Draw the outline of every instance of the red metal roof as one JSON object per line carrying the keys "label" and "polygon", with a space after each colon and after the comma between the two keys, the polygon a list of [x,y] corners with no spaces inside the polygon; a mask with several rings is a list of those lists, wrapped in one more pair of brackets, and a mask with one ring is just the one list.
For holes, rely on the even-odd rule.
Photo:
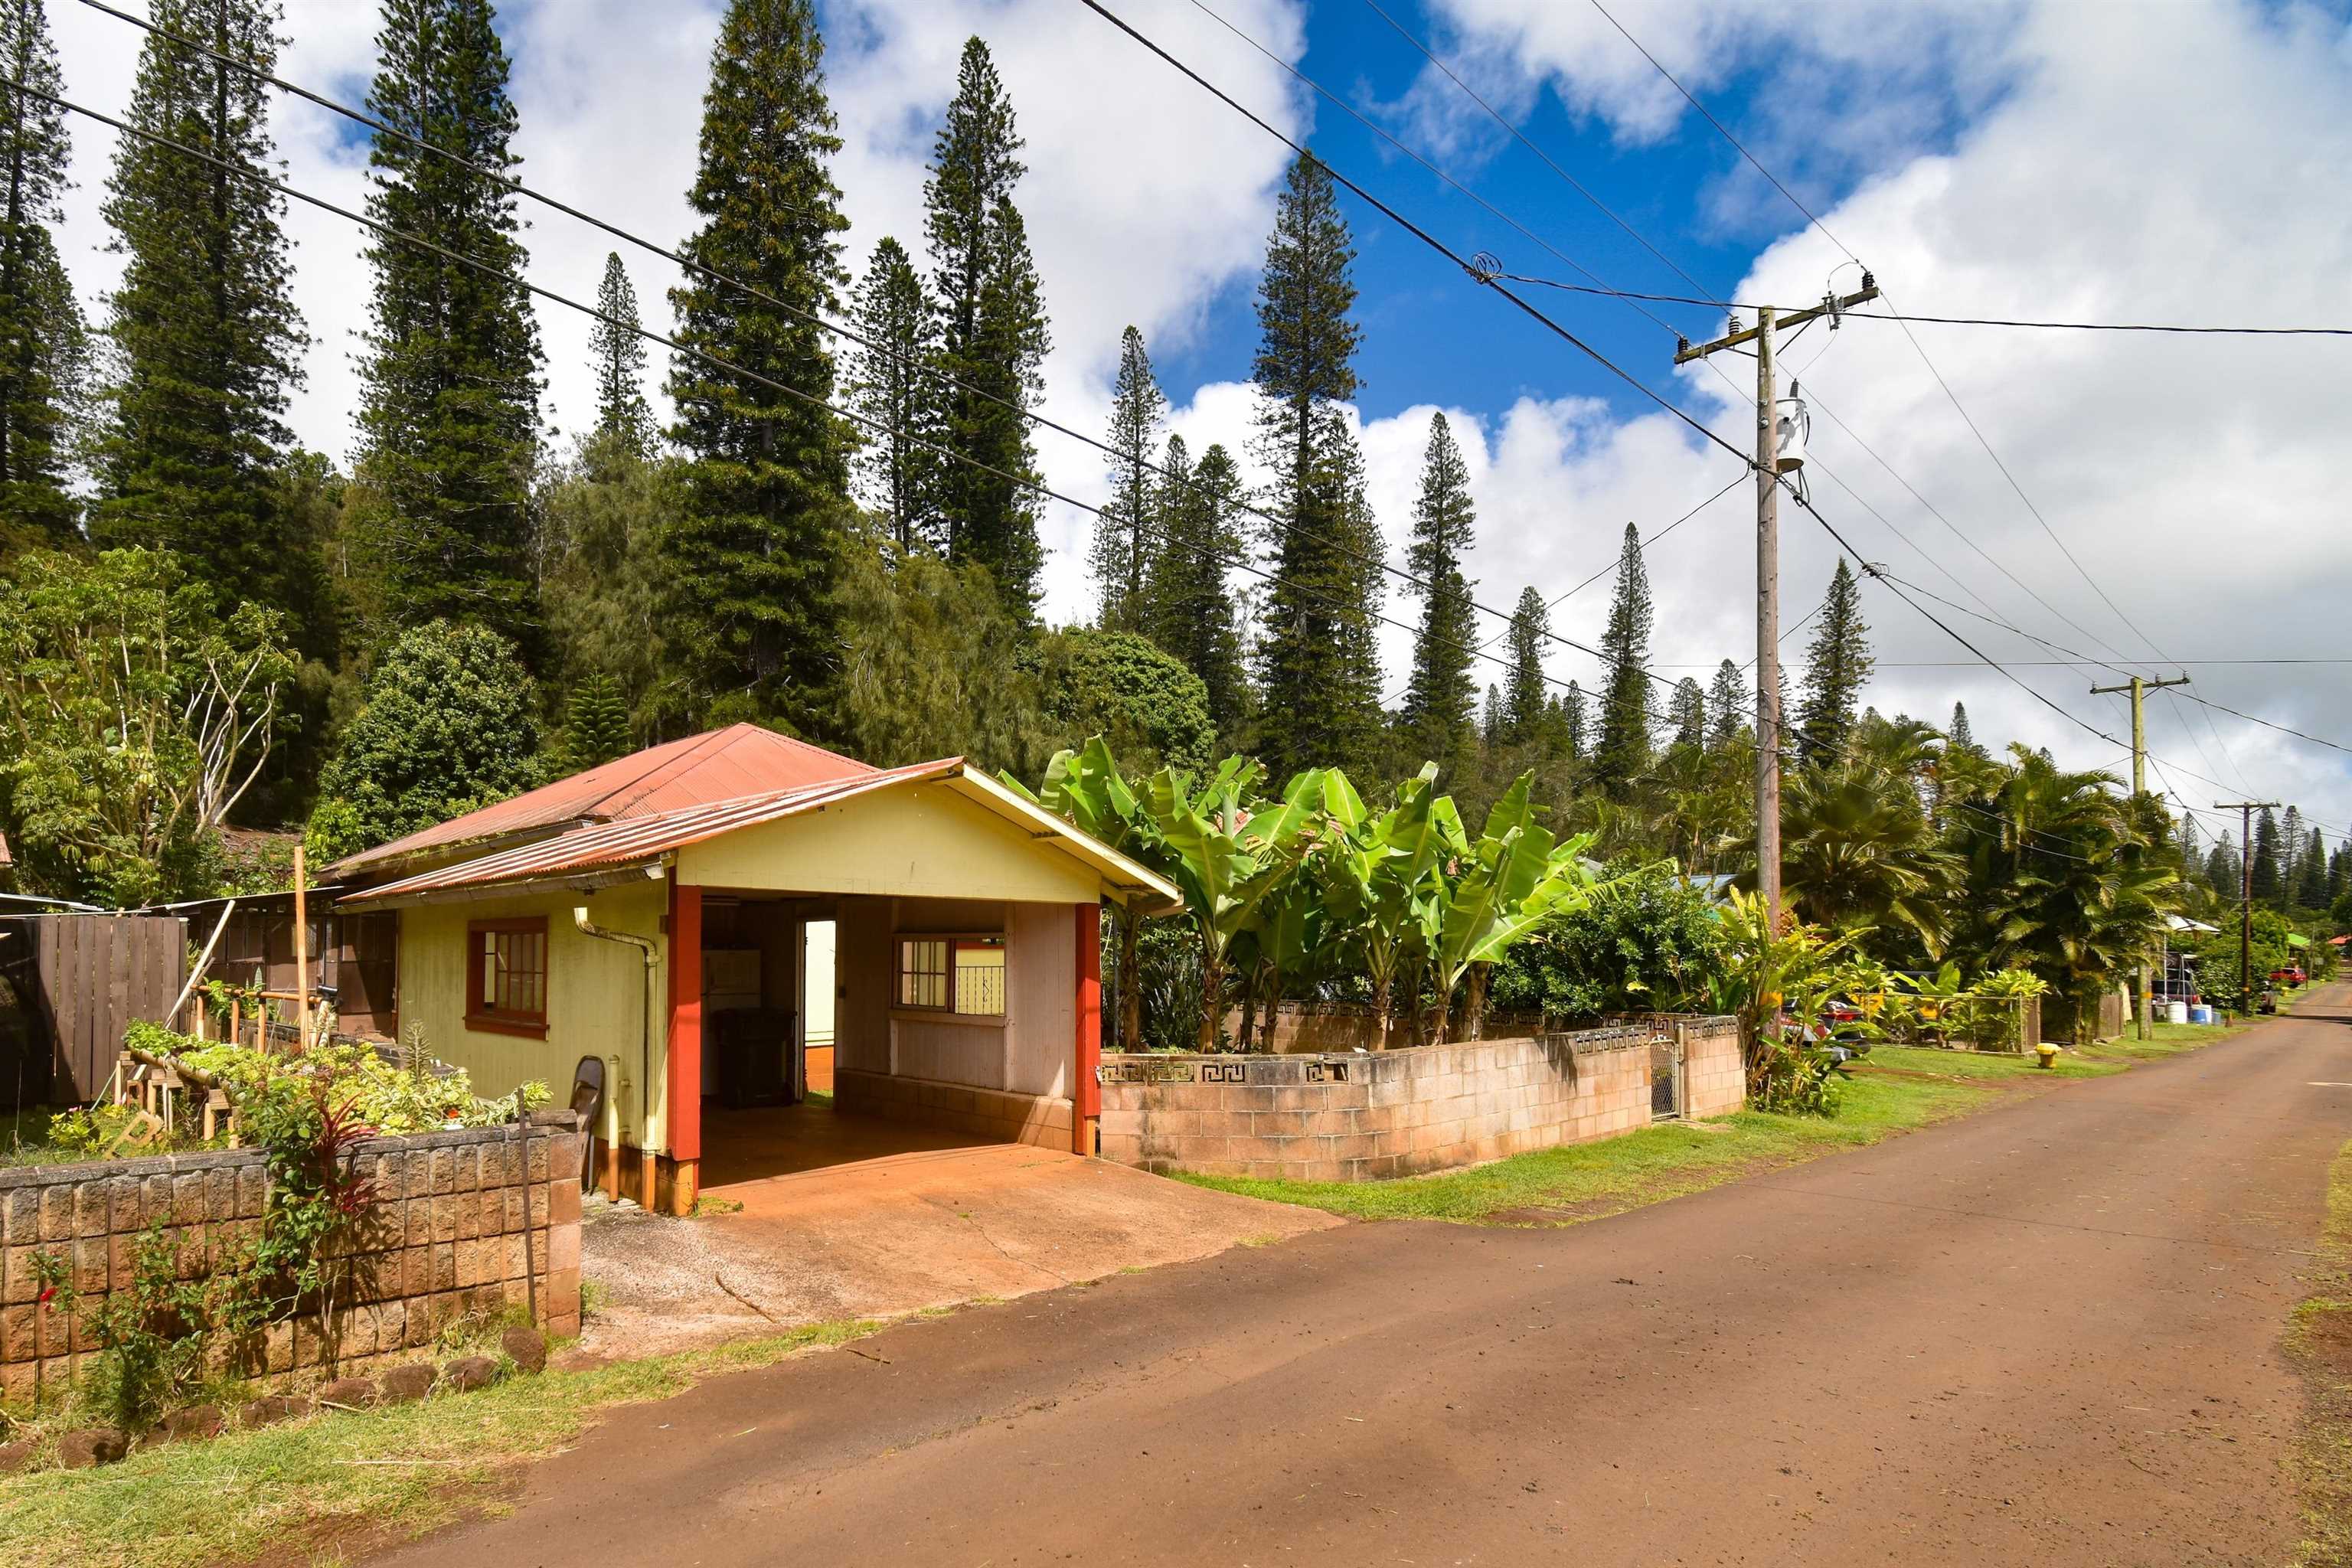
{"label": "red metal roof", "polygon": [[673,850],[743,827],[776,821],[827,804],[900,784],[958,777],[964,772],[961,757],[885,771],[865,768],[857,776],[604,823],[422,873],[346,896],[341,903],[357,906],[457,889],[566,879],[650,862]]}
{"label": "red metal roof", "polygon": [[638,752],[320,868],[321,876],[347,882],[421,857],[524,835],[535,838],[580,824],[639,819],[683,808],[873,776],[877,771],[861,763],[751,723],[740,723]]}

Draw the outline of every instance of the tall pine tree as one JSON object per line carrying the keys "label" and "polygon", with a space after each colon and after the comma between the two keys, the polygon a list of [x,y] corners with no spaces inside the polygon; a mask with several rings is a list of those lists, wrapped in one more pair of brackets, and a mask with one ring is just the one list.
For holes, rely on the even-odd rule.
{"label": "tall pine tree", "polygon": [[2330,899],[2326,848],[2321,830],[2315,827],[2311,832],[2299,863],[2295,903],[2304,909],[2319,910],[2326,908]]}
{"label": "tall pine tree", "polygon": [[1144,631],[1163,649],[1184,663],[1204,683],[1209,713],[1223,742],[1232,745],[1248,715],[1249,695],[1234,601],[1226,584],[1229,563],[1239,558],[1244,546],[1238,524],[1244,500],[1244,486],[1237,467],[1223,445],[1211,444],[1195,467],[1181,437],[1169,437],[1160,491],[1153,504],[1166,531],[1163,545],[1154,555],[1145,591]]}
{"label": "tall pine tree", "polygon": [[[704,268],[758,286],[766,299],[697,273],[671,293],[685,352],[675,355],[669,387],[679,415],[673,437],[690,457],[688,509],[670,532],[668,553],[675,563],[677,661],[688,680],[689,718],[701,725],[744,718],[777,719],[818,736],[837,731],[841,637],[835,592],[847,522],[848,432],[827,408],[836,375],[828,341],[812,318],[833,316],[845,279],[838,236],[848,226],[828,164],[841,146],[822,72],[823,47],[812,0],[731,0],[714,47],[691,204],[701,221],[685,249]],[[732,373],[739,369],[796,391],[800,397]]]}
{"label": "tall pine tree", "polygon": [[487,271],[379,233],[366,251],[374,274],[371,327],[363,338],[361,471],[373,496],[360,516],[385,612],[396,626],[419,626],[441,618],[488,626],[531,653],[541,646],[534,575],[530,480],[537,462],[541,355],[523,274],[526,262],[515,195],[505,183],[520,161],[510,150],[518,118],[508,90],[509,65],[489,0],[383,0],[377,68],[367,103],[378,119],[436,150],[380,132],[373,141],[368,215],[378,223],[487,265]]}
{"label": "tall pine tree", "polygon": [[2251,872],[2251,896],[2256,901],[2274,905],[2279,902],[2284,890],[2281,862],[2280,827],[2271,809],[2263,808],[2256,817]]}
{"label": "tall pine tree", "polygon": [[[20,91],[0,98],[0,173],[6,179],[5,206],[0,206],[0,563],[23,548],[67,546],[77,540],[78,505],[68,489],[72,426],[86,390],[89,342],[82,314],[56,248],[50,226],[61,218],[69,151],[62,110]],[[33,89],[56,95],[63,86],[42,0],[6,0],[0,11],[0,67]]]}
{"label": "tall pine tree", "polygon": [[1707,743],[1712,750],[1723,750],[1733,744],[1752,721],[1753,698],[1741,668],[1728,658],[1722,659],[1714,676],[1706,700],[1709,722]]}
{"label": "tall pine tree", "polygon": [[1651,747],[1645,665],[1654,611],[1637,530],[1629,522],[1625,529],[1618,580],[1601,647],[1609,666],[1593,764],[1596,779],[1611,795],[1622,799],[1649,763]]}
{"label": "tall pine tree", "polygon": [[615,458],[641,460],[650,457],[655,435],[654,418],[643,389],[646,355],[635,292],[618,252],[609,252],[596,299],[600,319],[591,327],[590,350],[597,407],[593,444]]}
{"label": "tall pine tree", "polygon": [[[289,294],[289,247],[281,226],[285,198],[231,170],[268,174],[276,155],[268,127],[268,89],[251,75],[152,34],[143,45],[127,119],[131,125],[205,155],[194,157],[133,135],[121,138],[102,210],[125,264],[120,285],[107,300],[113,378],[105,394],[110,408],[96,459],[99,495],[90,523],[96,543],[167,547],[199,562],[225,598],[283,605],[299,597],[288,576],[300,565],[308,541],[289,538],[289,510],[279,504],[278,470],[290,434],[282,420],[308,341]],[[275,66],[278,9],[267,0],[154,0],[148,14],[156,26],[267,71]]]}
{"label": "tall pine tree", "polygon": [[1106,629],[1140,631],[1148,616],[1145,591],[1160,542],[1162,523],[1154,511],[1158,447],[1169,405],[1157,382],[1139,330],[1129,324],[1123,332],[1120,359],[1114,384],[1108,445],[1116,452],[1109,468],[1111,497],[1097,517],[1090,563],[1097,585],[1100,625]]}
{"label": "tall pine tree", "polygon": [[1957,751],[1974,752],[1976,747],[1969,717],[1964,703],[1956,700],[1953,708],[1949,728],[1947,736],[1948,743]]}
{"label": "tall pine tree", "polygon": [[1706,734],[1706,706],[1705,693],[1696,679],[1685,677],[1677,682],[1670,701],[1669,715],[1675,732],[1674,744],[1680,746],[1699,746],[1704,744]]}
{"label": "tall pine tree", "polygon": [[960,459],[942,466],[938,490],[952,555],[982,565],[993,575],[1009,608],[1024,619],[1034,613],[1042,565],[1035,492],[1020,481],[1035,479],[1035,459],[1025,412],[1042,392],[1042,363],[1050,342],[1041,288],[1013,189],[1025,171],[1013,108],[985,43],[974,36],[962,47],[956,93],[937,135],[925,193],[926,226],[940,330],[939,364],[947,378],[936,384],[942,442]]}
{"label": "tall pine tree", "polygon": [[1442,412],[1433,417],[1407,559],[1408,571],[1419,581],[1424,603],[1402,716],[1412,744],[1424,760],[1434,760],[1456,776],[1473,755],[1477,739],[1477,688],[1470,670],[1476,643],[1471,587],[1461,563],[1473,543],[1475,520],[1466,466]]}
{"label": "tall pine tree", "polygon": [[1260,281],[1257,310],[1262,339],[1252,368],[1258,397],[1257,454],[1272,476],[1269,497],[1276,568],[1265,606],[1258,654],[1262,696],[1260,750],[1276,777],[1313,764],[1367,769],[1374,763],[1380,725],[1378,663],[1372,636],[1381,550],[1363,492],[1361,462],[1342,403],[1358,390],[1353,363],[1360,334],[1349,316],[1357,294],[1350,273],[1355,251],[1328,171],[1309,154],[1301,154],[1289,168]]}
{"label": "tall pine tree", "polygon": [[1572,678],[1560,701],[1569,758],[1580,761],[1589,754],[1591,746],[1590,719],[1588,700],[1580,684]]}
{"label": "tall pine tree", "polygon": [[1832,579],[1818,625],[1808,650],[1806,695],[1796,722],[1801,756],[1809,763],[1825,763],[1842,754],[1854,729],[1861,691],[1874,668],[1855,578],[1846,562],[1841,557]]}
{"label": "tall pine tree", "polygon": [[1546,710],[1548,698],[1544,657],[1549,636],[1549,607],[1539,592],[1530,584],[1522,591],[1506,631],[1510,662],[1505,688],[1506,708],[1505,734],[1513,744],[1528,744],[1537,740]]}
{"label": "tall pine tree", "polygon": [[908,253],[895,237],[886,236],[877,242],[852,305],[860,342],[849,351],[846,388],[850,407],[869,422],[855,434],[863,445],[856,462],[859,498],[876,514],[902,551],[922,544],[944,550],[946,542],[937,509],[938,458],[928,444],[938,441],[938,397],[928,373],[937,353],[940,332],[933,302]]}

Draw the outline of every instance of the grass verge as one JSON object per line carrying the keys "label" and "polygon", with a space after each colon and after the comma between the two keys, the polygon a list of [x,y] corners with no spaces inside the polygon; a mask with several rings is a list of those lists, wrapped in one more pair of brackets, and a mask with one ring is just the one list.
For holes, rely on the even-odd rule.
{"label": "grass verge", "polygon": [[1362,1219],[1424,1218],[1475,1223],[1559,1225],[1600,1217],[1712,1187],[1757,1171],[1791,1164],[1980,1110],[2000,1100],[2003,1089],[2056,1078],[2097,1078],[2212,1042],[2240,1030],[2222,1026],[2158,1026],[2159,1037],[2145,1043],[2126,1039],[2062,1055],[2055,1068],[2040,1069],[2031,1058],[1895,1046],[1878,1046],[1846,1087],[1840,1113],[1832,1119],[1744,1111],[1698,1124],[1661,1123],[1614,1138],[1535,1152],[1459,1171],[1379,1183],[1307,1183],[1193,1175],[1179,1177],[1194,1184]]}
{"label": "grass verge", "polygon": [[766,1365],[803,1351],[845,1343],[886,1326],[874,1321],[843,1321],[668,1356],[514,1379],[482,1391],[370,1412],[323,1412],[303,1421],[255,1432],[234,1432],[205,1442],[139,1450],[117,1466],[81,1471],[46,1470],[0,1480],[0,1562],[20,1568],[162,1568],[251,1559],[269,1551],[299,1562],[313,1549],[333,1562],[336,1539],[356,1529],[390,1529],[404,1536],[421,1534],[482,1503],[501,1467],[553,1454],[572,1441],[603,1409],[674,1395],[710,1374]]}
{"label": "grass verge", "polygon": [[2292,1561],[2299,1568],[2342,1568],[2352,1563],[2352,1142],[2337,1152],[2329,1173],[2326,1221],[2320,1242],[2311,1293],[2292,1313],[2285,1342],[2290,1359],[2303,1374],[2306,1394],[2305,1424],[2294,1459],[2303,1517],[2304,1537]]}

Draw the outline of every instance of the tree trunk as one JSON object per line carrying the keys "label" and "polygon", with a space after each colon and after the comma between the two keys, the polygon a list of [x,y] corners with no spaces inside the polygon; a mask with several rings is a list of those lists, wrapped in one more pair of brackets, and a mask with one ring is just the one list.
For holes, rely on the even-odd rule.
{"label": "tree trunk", "polygon": [[1204,938],[1202,950],[1202,1010],[1196,1038],[1196,1049],[1211,1053],[1216,1048],[1222,1026],[1223,968],[1222,954]]}
{"label": "tree trunk", "polygon": [[1244,975],[1241,985],[1242,994],[1241,1016],[1235,1048],[1244,1054],[1249,1050],[1256,1018],[1256,997],[1255,974],[1254,971]]}
{"label": "tree trunk", "polygon": [[1474,1041],[1483,1038],[1483,1033],[1487,989],[1492,965],[1487,963],[1474,963],[1468,969],[1465,1001],[1467,1038]]}
{"label": "tree trunk", "polygon": [[1131,1051],[1142,1048],[1140,1027],[1139,948],[1139,916],[1122,907],[1117,912],[1118,944],[1117,963],[1119,987],[1119,1048]]}
{"label": "tree trunk", "polygon": [[1391,1048],[1393,1024],[1391,1005],[1392,989],[1392,976],[1384,973],[1373,982],[1372,1010],[1376,1025],[1377,1037],[1374,1048],[1384,1050]]}

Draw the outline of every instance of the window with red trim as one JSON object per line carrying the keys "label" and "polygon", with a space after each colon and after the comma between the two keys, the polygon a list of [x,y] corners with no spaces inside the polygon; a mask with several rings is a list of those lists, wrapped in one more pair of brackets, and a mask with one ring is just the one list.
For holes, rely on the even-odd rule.
{"label": "window with red trim", "polygon": [[545,917],[471,921],[468,928],[467,1026],[476,1029],[542,1037],[546,1035],[548,922]]}

